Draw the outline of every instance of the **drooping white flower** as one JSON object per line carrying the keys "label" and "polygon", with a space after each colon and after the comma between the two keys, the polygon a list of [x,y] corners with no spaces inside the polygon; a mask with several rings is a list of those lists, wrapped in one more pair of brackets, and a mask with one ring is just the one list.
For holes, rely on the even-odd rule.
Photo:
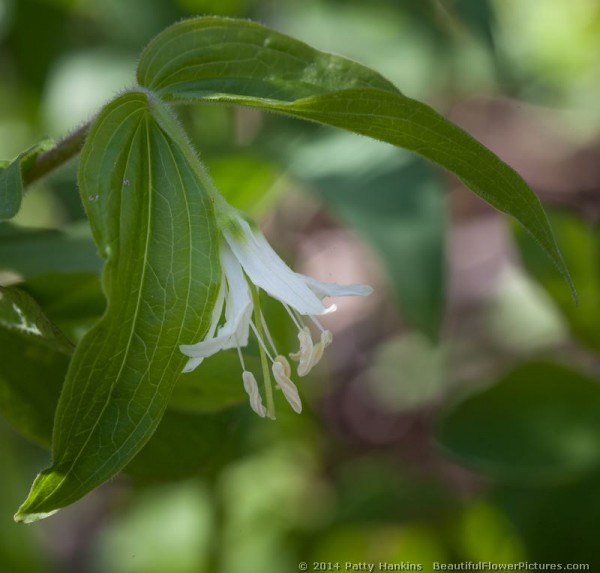
{"label": "drooping white flower", "polygon": [[[260,231],[249,224],[242,216],[231,208],[222,219],[222,241],[220,247],[220,257],[223,277],[213,312],[210,326],[204,340],[194,344],[180,346],[181,351],[189,358],[183,372],[192,371],[206,358],[222,350],[237,348],[241,363],[243,383],[253,410],[261,417],[268,416],[274,419],[274,410],[271,380],[266,378],[264,386],[267,408],[264,407],[254,375],[246,369],[240,349],[248,344],[250,329],[258,339],[264,377],[269,378],[268,361],[277,385],[294,411],[300,414],[302,407],[297,388],[291,379],[291,368],[286,358],[278,353],[259,306],[259,288],[283,304],[298,330],[300,349],[289,356],[298,362],[298,376],[304,376],[320,361],[324,350],[333,341],[331,332],[323,328],[315,317],[337,310],[335,305],[325,306],[322,301],[325,297],[346,296],[366,296],[372,292],[371,286],[363,285],[343,285],[323,282],[295,272],[277,255]],[[310,318],[321,331],[320,341],[315,344],[310,331],[303,321],[305,316]]]}

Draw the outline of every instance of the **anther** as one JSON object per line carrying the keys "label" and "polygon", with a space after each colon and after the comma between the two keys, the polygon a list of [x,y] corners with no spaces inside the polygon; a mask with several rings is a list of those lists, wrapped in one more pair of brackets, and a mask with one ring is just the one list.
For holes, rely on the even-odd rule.
{"label": "anther", "polygon": [[262,402],[256,379],[252,373],[248,371],[244,371],[242,375],[244,388],[249,397],[250,405],[254,412],[261,417],[266,417],[267,411]]}
{"label": "anther", "polygon": [[294,411],[299,414],[302,410],[302,405],[297,388],[290,378],[291,370],[290,366],[285,357],[280,355],[275,358],[272,367],[273,375],[279,387],[282,391],[286,399]]}

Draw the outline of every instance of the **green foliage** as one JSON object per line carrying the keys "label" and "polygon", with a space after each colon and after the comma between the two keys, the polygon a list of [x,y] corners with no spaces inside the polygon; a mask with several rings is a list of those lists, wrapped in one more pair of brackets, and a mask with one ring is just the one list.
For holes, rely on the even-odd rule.
{"label": "green foliage", "polygon": [[540,254],[538,245],[519,229],[514,229],[521,257],[529,272],[548,292],[556,303],[567,320],[574,336],[588,347],[596,351],[600,350],[600,324],[598,320],[600,313],[600,232],[596,225],[586,222],[580,217],[568,212],[552,211],[551,220],[568,267],[578,288],[579,304],[573,305],[570,294],[562,281],[557,280],[552,268]]}
{"label": "green foliage", "polygon": [[528,560],[542,560],[559,563],[588,563],[591,571],[600,567],[600,555],[598,551],[596,527],[597,517],[600,513],[600,475],[596,472],[577,480],[569,480],[551,487],[538,488],[521,484],[498,487],[493,495],[495,502],[501,504],[528,548]]}
{"label": "green foliage", "polygon": [[[445,278],[445,266],[444,247],[445,225],[442,190],[438,176],[428,164],[418,159],[408,162],[393,163],[371,168],[366,172],[358,168],[349,167],[343,176],[319,172],[313,181],[318,187],[320,195],[331,210],[352,228],[356,229],[376,251],[388,273],[392,290],[403,317],[408,323],[423,331],[433,339],[437,338],[444,308]],[[409,267],[412,273],[404,272]]]}
{"label": "green foliage", "polygon": [[138,67],[138,80],[141,85],[155,91],[167,101],[190,103],[208,101],[250,106],[275,111],[359,133],[415,152],[456,174],[468,187],[497,209],[513,216],[536,238],[574,290],[541,204],[522,178],[490,151],[428,106],[405,96],[393,85],[378,74],[352,61],[315,50],[300,42],[251,22],[211,18],[197,18],[175,24],[157,36],[143,52]]}
{"label": "green foliage", "polygon": [[[520,176],[476,140],[428,106],[403,95],[390,81],[363,65],[323,52],[253,22],[209,17],[181,21],[158,35],[141,54],[137,77],[140,85],[110,101],[92,121],[52,148],[44,141],[0,168],[0,218],[9,219],[18,212],[28,172],[35,167],[35,179],[82,150],[77,180],[95,244],[82,230],[35,230],[7,224],[0,231],[1,268],[16,273],[23,289],[4,289],[0,303],[0,343],[9,356],[0,363],[0,411],[20,432],[43,445],[52,444],[52,466],[40,474],[15,519],[30,523],[74,502],[122,470],[143,480],[167,479],[217,470],[240,451],[246,420],[234,406],[246,399],[235,354],[226,352],[208,360],[192,374],[180,377],[185,360],[178,345],[199,341],[208,331],[221,278],[218,259],[219,231],[213,207],[218,195],[172,110],[170,104],[207,102],[252,107],[335,127],[407,149],[449,170],[495,208],[516,218],[535,239],[567,280],[567,293],[572,286],[541,204]],[[419,159],[407,162],[401,157],[366,173],[348,166],[343,177],[333,172],[308,177],[333,213],[361,233],[371,243],[388,272],[397,303],[407,321],[437,340],[442,318],[445,281],[443,199],[438,175]],[[559,438],[576,440],[578,430],[595,447],[598,430],[587,413],[584,426],[571,426],[571,409],[562,417],[551,406],[568,395],[560,379],[550,383],[547,401],[539,400],[539,387],[513,383],[510,377],[491,392],[491,407],[482,394],[447,416],[442,426],[441,443],[481,471],[500,475],[515,464],[524,476],[542,476],[589,470],[597,461],[589,449],[563,448]],[[214,161],[216,179],[234,205],[260,214],[278,171],[269,160],[243,154]],[[364,493],[378,501],[372,515],[384,520],[410,505],[405,497],[388,495],[399,485],[394,480]],[[474,12],[461,1],[456,8],[491,44],[489,4]],[[570,407],[591,411],[597,397],[587,383],[565,371],[579,391]],[[467,432],[475,424],[488,424],[491,443],[478,441]],[[528,411],[537,412],[536,423],[550,443],[539,441],[526,425]],[[353,499],[351,487],[346,504],[365,518],[368,499]],[[559,431],[541,423],[556,416],[563,423]],[[249,370],[259,371],[256,356],[244,356]],[[506,431],[499,420],[510,414],[515,423]],[[523,409],[509,410],[516,392]],[[50,158],[45,168],[37,160],[42,151]],[[394,499],[391,507],[383,507],[382,499]],[[274,330],[285,330],[279,318]]]}
{"label": "green foliage", "polygon": [[3,267],[16,272],[24,278],[28,278],[48,273],[92,272],[99,273],[102,269],[102,262],[97,253],[97,249],[91,237],[71,231],[64,231],[45,229],[28,229],[6,223],[0,226],[0,258]]}
{"label": "green foliage", "polygon": [[574,370],[555,363],[527,363],[511,372],[490,388],[467,398],[453,407],[440,422],[438,438],[440,444],[463,462],[480,472],[498,479],[528,481],[554,481],[596,470],[600,464],[600,421],[597,414],[600,404],[600,386],[597,381]]}
{"label": "green foliage", "polygon": [[14,217],[19,210],[24,190],[23,177],[23,173],[29,169],[39,154],[47,150],[51,147],[51,141],[45,140],[28,149],[22,153],[13,161],[0,167],[0,221],[6,220]]}
{"label": "green foliage", "polygon": [[62,384],[73,346],[47,318],[37,303],[27,294],[16,288],[0,288],[0,346],[2,350],[2,359],[0,363],[0,411],[6,419],[28,437],[43,444],[48,444],[53,424],[54,405]]}
{"label": "green foliage", "polygon": [[[123,468],[147,442],[159,423],[186,358],[178,350],[178,344],[200,339],[208,327],[209,314],[202,310],[213,306],[219,272],[216,251],[216,230],[210,201],[196,164],[190,164],[184,151],[163,131],[154,118],[146,93],[132,92],[121,96],[106,107],[94,122],[82,154],[79,179],[82,196],[99,249],[106,262],[103,278],[103,287],[108,300],[107,312],[80,343],[73,357],[57,409],[53,438],[53,465],[36,479],[29,497],[17,515],[17,519],[29,521],[73,502]],[[98,173],[109,173],[108,177],[98,177]]]}

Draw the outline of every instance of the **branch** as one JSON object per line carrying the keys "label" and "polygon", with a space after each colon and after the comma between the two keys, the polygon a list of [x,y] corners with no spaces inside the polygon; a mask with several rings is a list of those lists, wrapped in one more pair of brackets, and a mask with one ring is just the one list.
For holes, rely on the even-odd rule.
{"label": "branch", "polygon": [[52,171],[65,163],[79,153],[89,130],[91,122],[88,122],[66,137],[58,142],[54,147],[38,155],[33,162],[31,166],[23,175],[23,186],[25,187],[45,176]]}

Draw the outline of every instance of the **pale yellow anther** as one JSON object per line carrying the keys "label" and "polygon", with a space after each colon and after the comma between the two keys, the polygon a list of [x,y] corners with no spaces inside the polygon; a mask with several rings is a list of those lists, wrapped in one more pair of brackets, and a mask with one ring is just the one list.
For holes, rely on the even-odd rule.
{"label": "pale yellow anther", "polygon": [[278,386],[283,393],[286,399],[294,411],[299,414],[302,410],[302,405],[297,388],[290,378],[291,370],[289,363],[285,357],[278,355],[275,359],[272,366],[272,372]]}
{"label": "pale yellow anther", "polygon": [[309,372],[311,367],[312,357],[314,350],[314,346],[309,328],[308,327],[304,327],[298,331],[298,337],[300,344],[300,351],[289,355],[291,358],[299,362],[298,367],[298,376],[304,376]]}
{"label": "pale yellow anther", "polygon": [[320,361],[323,355],[325,349],[331,344],[332,340],[332,333],[328,330],[326,330],[321,333],[321,337],[320,342],[315,345],[314,350],[312,357],[310,368],[311,369]]}
{"label": "pale yellow anther", "polygon": [[257,382],[252,372],[244,371],[242,375],[244,388],[248,395],[251,407],[260,417],[266,417],[267,411],[262,402],[262,399],[259,391]]}

